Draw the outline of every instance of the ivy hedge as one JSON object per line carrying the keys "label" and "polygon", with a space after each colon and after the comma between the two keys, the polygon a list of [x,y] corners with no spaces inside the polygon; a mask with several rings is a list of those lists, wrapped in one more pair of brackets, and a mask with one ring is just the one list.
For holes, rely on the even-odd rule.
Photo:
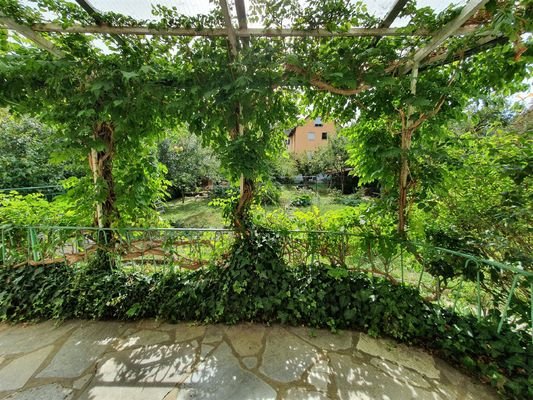
{"label": "ivy hedge", "polygon": [[231,254],[219,265],[196,271],[171,271],[146,274],[122,270],[107,272],[86,266],[68,267],[62,264],[34,267],[0,268],[0,320],[16,322],[46,319],[121,319],[159,318],[170,321],[191,321],[235,323],[239,321],[251,321],[267,323],[304,324],[308,326],[362,330],[374,336],[387,336],[406,343],[423,347],[464,370],[495,386],[504,397],[518,399],[533,398],[533,376],[530,365],[533,353],[531,338],[524,332],[513,332],[505,325],[501,335],[497,333],[497,314],[479,321],[473,317],[461,316],[423,300],[415,289],[341,268],[320,264],[289,268],[279,259],[279,243],[274,236],[262,233],[237,242]]}

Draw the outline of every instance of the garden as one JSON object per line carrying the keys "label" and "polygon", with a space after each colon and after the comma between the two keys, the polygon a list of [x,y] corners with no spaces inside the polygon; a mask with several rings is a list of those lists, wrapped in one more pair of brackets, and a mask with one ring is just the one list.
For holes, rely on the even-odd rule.
{"label": "garden", "polygon": [[[78,319],[134,321],[149,318],[173,322],[282,324],[286,326],[353,330],[423,348],[497,390],[503,398],[525,399],[533,396],[532,154],[533,108],[531,101],[531,6],[528,1],[470,0],[457,4],[423,6],[412,0],[384,1],[382,14],[364,1],[270,0],[195,2],[183,8],[161,1],[144,10],[79,0],[0,0],[0,320],[12,323]],[[339,127],[336,137],[312,156],[298,157],[287,153],[285,133],[310,116],[333,120]],[[294,175],[322,177],[295,182]]]}

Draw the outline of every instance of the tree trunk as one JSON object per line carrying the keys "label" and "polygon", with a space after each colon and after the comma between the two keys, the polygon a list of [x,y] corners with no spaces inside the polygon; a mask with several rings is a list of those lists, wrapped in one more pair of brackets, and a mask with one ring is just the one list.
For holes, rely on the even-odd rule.
{"label": "tree trunk", "polygon": [[114,139],[113,137],[114,129],[111,123],[105,122],[96,124],[93,131],[94,137],[97,141],[101,142],[104,146],[104,150],[91,150],[90,166],[93,173],[93,181],[97,191],[103,190],[105,194],[103,201],[98,201],[96,205],[95,218],[95,225],[101,228],[110,228],[112,224],[118,217],[118,213],[115,205],[116,197],[113,176]]}
{"label": "tree trunk", "polygon": [[234,225],[238,232],[244,233],[248,225],[248,216],[250,207],[253,200],[255,185],[253,180],[248,178],[241,177],[240,192],[240,196],[234,215]]}
{"label": "tree trunk", "polygon": [[[93,131],[94,138],[103,144],[103,150],[98,150],[92,149],[89,160],[93,176],[93,180],[98,198],[96,205],[95,216],[95,226],[102,229],[98,231],[96,239],[98,247],[94,261],[92,265],[97,269],[102,270],[107,270],[112,269],[115,263],[112,253],[110,251],[114,244],[115,237],[110,229],[118,217],[118,212],[115,205],[116,197],[113,177],[114,131],[112,123],[106,122],[95,124]],[[105,196],[101,196],[102,189]]]}
{"label": "tree trunk", "polygon": [[409,172],[408,153],[410,148],[412,132],[408,129],[402,129],[401,146],[401,155],[400,162],[401,162],[399,178],[399,189],[398,212],[398,232],[403,238],[405,235],[405,229],[407,218],[407,204],[408,188],[409,184],[408,180]]}
{"label": "tree trunk", "polygon": [[[399,187],[398,214],[398,233],[403,238],[407,237],[405,229],[407,222],[408,215],[407,200],[409,185],[408,179],[409,177],[409,151],[411,146],[413,130],[415,129],[411,120],[411,118],[414,112],[414,107],[409,104],[406,119],[404,119],[402,114],[401,150],[400,162]],[[411,85],[410,90],[412,97],[416,96],[416,87],[418,76],[418,63],[416,62],[413,66],[410,85]]]}

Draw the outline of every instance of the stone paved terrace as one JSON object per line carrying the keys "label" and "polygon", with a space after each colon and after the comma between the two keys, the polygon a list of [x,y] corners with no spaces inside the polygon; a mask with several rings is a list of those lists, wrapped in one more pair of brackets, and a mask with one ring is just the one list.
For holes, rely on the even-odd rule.
{"label": "stone paved terrace", "polygon": [[360,333],[344,332],[333,334],[327,331],[275,326],[271,327],[244,324],[235,326],[172,324],[147,321],[133,323],[70,321],[59,325],[49,322],[32,325],[0,325],[0,399],[21,400],[61,400],[65,399],[102,400],[253,399],[257,400],[270,399],[370,399],[495,399],[495,394],[488,387],[475,383],[443,362],[419,350],[383,340],[377,340]]}

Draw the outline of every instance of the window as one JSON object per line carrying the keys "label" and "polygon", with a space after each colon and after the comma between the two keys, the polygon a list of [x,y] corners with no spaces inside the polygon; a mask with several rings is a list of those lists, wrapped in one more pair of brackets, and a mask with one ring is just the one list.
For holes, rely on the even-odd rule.
{"label": "window", "polygon": [[328,133],[326,132],[322,132],[322,140],[327,140],[328,138]]}
{"label": "window", "polygon": [[317,117],[314,121],[314,123],[315,127],[319,127],[323,126],[323,124],[321,118],[322,117]]}
{"label": "window", "polygon": [[286,140],[286,144],[289,145],[291,144],[291,142],[290,138]]}
{"label": "window", "polygon": [[315,139],[315,133],[313,132],[309,132],[307,135],[308,140],[310,141],[314,141]]}

